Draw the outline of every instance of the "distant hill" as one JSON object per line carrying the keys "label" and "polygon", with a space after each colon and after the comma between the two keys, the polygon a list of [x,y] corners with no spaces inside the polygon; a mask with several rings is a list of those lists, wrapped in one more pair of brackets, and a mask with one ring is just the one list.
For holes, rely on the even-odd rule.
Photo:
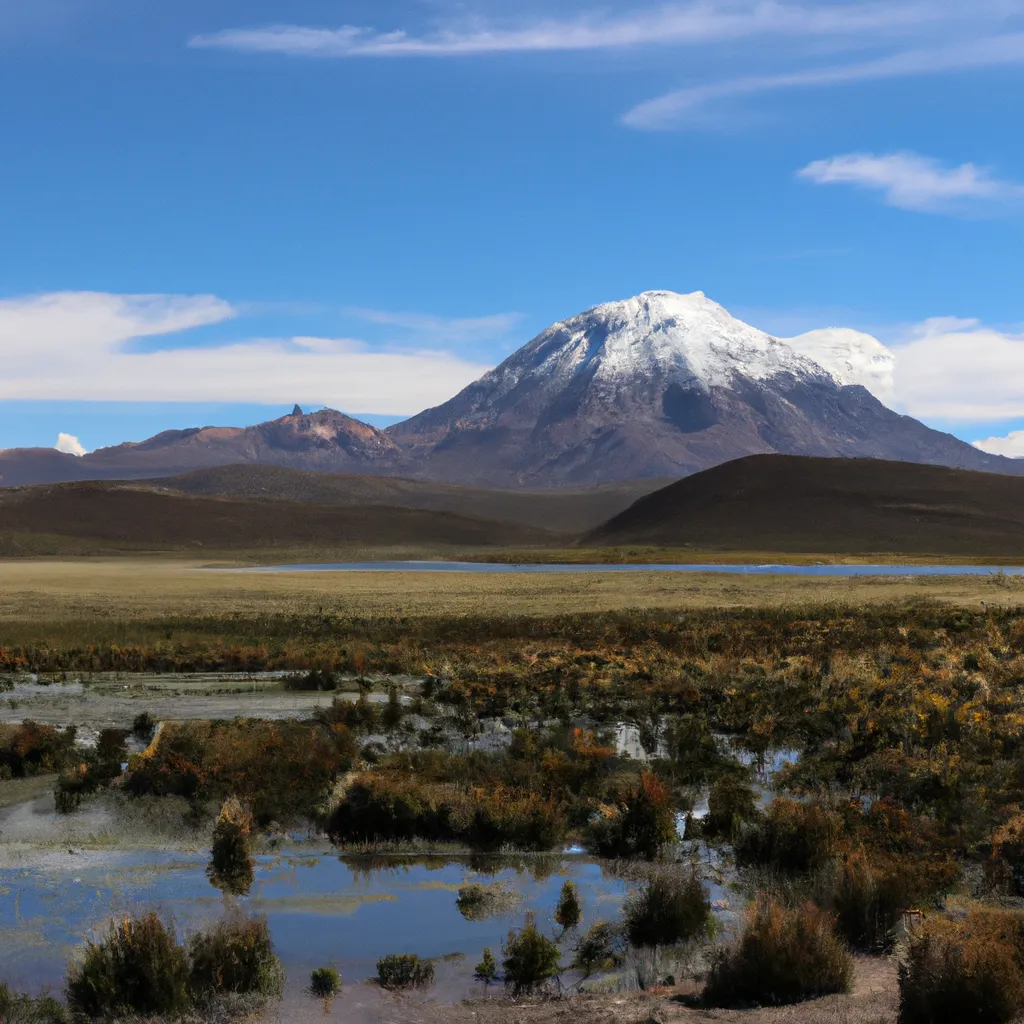
{"label": "distant hill", "polygon": [[643,498],[584,538],[585,545],[645,545],[707,549],[821,553],[929,553],[960,556],[994,557],[1024,554],[1024,478],[888,461],[762,455],[739,459],[678,481]]}
{"label": "distant hill", "polygon": [[489,547],[529,546],[561,539],[543,529],[511,523],[500,523],[442,511],[375,506],[347,506],[214,498],[162,492],[144,486],[98,483],[74,483],[0,490],[0,539],[25,536],[71,538],[107,545],[159,549],[219,549],[298,548],[303,546],[342,547],[432,546]]}
{"label": "distant hill", "polygon": [[629,506],[635,500],[667,484],[667,480],[641,480],[586,489],[540,492],[491,490],[410,480],[401,478],[334,474],[260,465],[237,465],[199,470],[179,476],[150,481],[147,486],[195,495],[252,500],[292,501],[343,506],[380,506],[448,512],[473,518],[525,525],[566,534],[578,534],[597,526]]}

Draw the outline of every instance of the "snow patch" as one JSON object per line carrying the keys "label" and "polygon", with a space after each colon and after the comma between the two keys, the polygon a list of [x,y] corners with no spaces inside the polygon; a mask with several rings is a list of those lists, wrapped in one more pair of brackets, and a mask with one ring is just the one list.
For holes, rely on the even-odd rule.
{"label": "snow patch", "polygon": [[893,352],[872,336],[855,330],[840,328],[828,328],[809,332],[796,337],[782,340],[798,352],[816,362],[833,375],[840,384],[863,386],[884,404],[891,406],[894,400],[894,379],[896,358]]}

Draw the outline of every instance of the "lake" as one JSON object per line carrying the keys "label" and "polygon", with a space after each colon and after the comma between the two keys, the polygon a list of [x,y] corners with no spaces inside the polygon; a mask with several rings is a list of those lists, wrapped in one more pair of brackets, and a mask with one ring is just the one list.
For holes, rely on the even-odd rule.
{"label": "lake", "polygon": [[706,573],[764,575],[772,574],[817,577],[898,576],[947,576],[1024,575],[1024,566],[931,565],[867,564],[633,564],[519,564],[440,561],[382,561],[376,562],[323,563],[267,566],[235,570],[216,570],[212,571],[281,573],[292,572],[403,572],[531,574],[640,572],[675,573]]}

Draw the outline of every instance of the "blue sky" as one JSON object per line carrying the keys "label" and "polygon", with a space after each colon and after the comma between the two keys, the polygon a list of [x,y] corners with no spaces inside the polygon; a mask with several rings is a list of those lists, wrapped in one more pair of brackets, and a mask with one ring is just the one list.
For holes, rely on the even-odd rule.
{"label": "blue sky", "polygon": [[901,408],[973,441],[1024,430],[1024,301],[1021,297],[1024,155],[1019,99],[1024,91],[1024,0],[721,0],[544,4],[509,0],[187,0],[161,5],[125,0],[0,0],[0,391],[0,447],[52,444],[61,431],[91,448],[191,424],[252,422],[303,404],[331,404],[383,424],[446,398],[547,325],[597,303],[651,289],[702,290],[739,316],[782,337],[833,324],[871,332],[907,358]]}

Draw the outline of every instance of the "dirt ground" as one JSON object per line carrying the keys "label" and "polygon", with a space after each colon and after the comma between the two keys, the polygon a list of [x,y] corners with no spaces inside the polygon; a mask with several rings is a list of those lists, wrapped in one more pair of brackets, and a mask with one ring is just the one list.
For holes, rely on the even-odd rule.
{"label": "dirt ground", "polygon": [[994,577],[885,577],[827,578],[643,572],[567,573],[549,575],[434,573],[259,573],[210,570],[199,560],[127,559],[0,561],[0,620],[13,624],[110,619],[130,621],[163,616],[195,616],[234,613],[245,615],[280,612],[300,614],[326,609],[340,615],[437,615],[547,614],[624,609],[795,606],[814,604],[865,605],[921,599],[969,607],[1018,605],[1024,602],[1024,580]]}
{"label": "dirt ground", "polygon": [[381,996],[371,989],[342,998],[326,1011],[322,1003],[313,1000],[291,1001],[281,1004],[259,1018],[260,1024],[315,1024],[322,1021],[343,1021],[347,1024],[699,1024],[704,1021],[725,1024],[895,1024],[897,1013],[896,963],[893,959],[859,957],[856,962],[854,985],[849,994],[786,1007],[745,1010],[697,1010],[680,1002],[677,993],[651,994],[641,993],[595,997],[582,997],[523,1005],[494,999],[451,1006],[438,1004],[422,996]]}

